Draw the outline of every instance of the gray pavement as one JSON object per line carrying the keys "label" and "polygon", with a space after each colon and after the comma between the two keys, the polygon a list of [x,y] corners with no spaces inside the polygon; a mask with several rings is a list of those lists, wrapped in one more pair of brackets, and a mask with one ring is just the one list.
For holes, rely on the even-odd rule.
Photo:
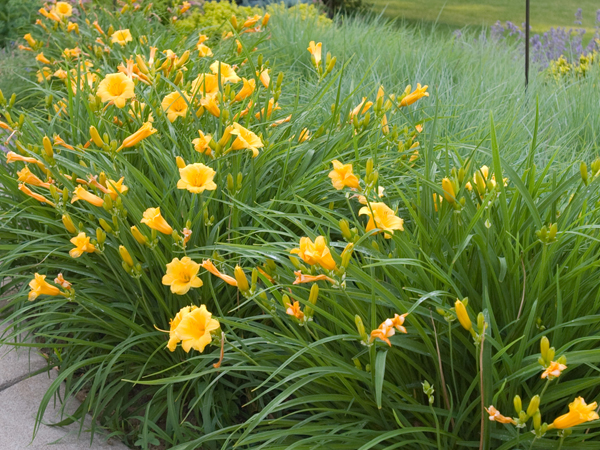
{"label": "gray pavement", "polygon": [[[91,418],[86,420],[83,430],[79,435],[80,423],[74,423],[65,427],[54,427],[46,425],[61,421],[59,413],[60,406],[58,401],[51,401],[37,433],[32,441],[36,415],[41,399],[56,376],[56,370],[48,367],[45,359],[33,348],[18,348],[8,345],[0,346],[0,450],[128,450],[121,442],[106,441],[103,436],[96,434],[91,444],[89,429]],[[71,413],[81,404],[75,399],[70,399],[68,407]],[[1,340],[7,325],[0,327],[0,340]]]}

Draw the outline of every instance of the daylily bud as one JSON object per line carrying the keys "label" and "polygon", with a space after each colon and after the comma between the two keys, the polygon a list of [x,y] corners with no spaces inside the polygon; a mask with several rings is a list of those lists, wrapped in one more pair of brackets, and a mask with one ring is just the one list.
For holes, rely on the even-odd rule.
{"label": "daylily bud", "polygon": [[329,64],[327,65],[326,74],[329,74],[333,70],[337,60],[338,59],[334,56],[331,60]]}
{"label": "daylily bud", "polygon": [[175,65],[175,69],[179,69],[180,68],[186,63],[189,58],[190,54],[190,50],[186,50],[178,60],[176,64]]}
{"label": "daylily bud", "polygon": [[369,177],[373,170],[374,164],[372,157],[367,160],[366,167],[366,177]]}
{"label": "daylily bud", "polygon": [[43,140],[43,144],[44,150],[46,154],[49,158],[52,158],[54,155],[52,144],[48,136],[44,136]]}
{"label": "daylily bud", "polygon": [[103,244],[104,243],[106,239],[106,235],[102,228],[98,227],[96,230],[96,234],[97,240],[99,244]]}
{"label": "daylily bud", "polygon": [[545,360],[547,360],[547,354],[550,347],[550,343],[548,338],[545,335],[541,340],[540,345],[540,349],[541,357]]}
{"label": "daylily bud", "polygon": [[485,193],[486,187],[487,186],[485,181],[479,170],[475,173],[475,180],[477,188],[480,194],[482,195]]}
{"label": "daylily bud", "polygon": [[129,267],[133,267],[134,266],[134,262],[131,256],[126,248],[122,245],[120,245],[119,248],[119,252],[123,260]]}
{"label": "daylily bud", "polygon": [[112,233],[112,228],[106,221],[106,220],[101,218],[100,220],[99,218],[99,222],[104,231],[108,233]]}
{"label": "daylily bud", "polygon": [[352,238],[352,234],[350,230],[348,221],[345,219],[341,219],[339,222],[339,226],[342,234],[345,239],[349,240]]}
{"label": "daylily bud", "polygon": [[317,283],[314,283],[311,288],[309,296],[309,302],[314,305],[316,304],[318,298],[319,292],[319,287]]}
{"label": "daylily bud", "polygon": [[449,178],[444,178],[442,181],[442,187],[444,191],[444,196],[447,202],[451,204],[455,203],[455,193],[453,184],[450,180]]}
{"label": "daylily bud", "polygon": [[533,424],[534,428],[536,431],[540,429],[541,427],[541,415],[539,411],[538,409],[533,416]]}
{"label": "daylily bud", "polygon": [[146,245],[148,241],[146,237],[140,232],[136,226],[132,226],[131,228],[131,232],[135,240],[141,245]]}
{"label": "daylily bud", "polygon": [[290,301],[290,297],[286,294],[283,294],[281,300],[281,302],[285,309],[286,307],[287,309],[287,305],[293,303]]}
{"label": "daylily bud", "polygon": [[186,164],[182,157],[178,156],[176,158],[176,164],[179,169],[182,169],[186,167]]}
{"label": "daylily bud", "polygon": [[555,349],[554,347],[550,347],[547,352],[547,361],[549,362],[553,360],[555,355]]}
{"label": "daylily bud", "polygon": [[237,265],[234,270],[234,275],[238,285],[239,290],[243,292],[247,292],[250,288],[247,278],[242,268],[238,265]]}
{"label": "daylily bud", "polygon": [[581,162],[580,166],[580,170],[582,181],[583,179],[584,184],[588,185],[588,171],[587,166],[585,162]]}
{"label": "daylily bud", "polygon": [[357,329],[358,333],[363,341],[367,342],[368,338],[363,322],[360,316],[356,314],[355,318],[355,322]]}
{"label": "daylily bud", "polygon": [[555,241],[557,232],[558,231],[556,222],[555,223],[551,225],[550,230],[548,236],[548,242],[552,242]]}
{"label": "daylily bud", "polygon": [[230,172],[229,174],[228,172],[226,184],[227,184],[227,189],[231,192],[233,192],[235,188],[234,183],[233,177]]}
{"label": "daylily bud", "polygon": [[471,320],[468,315],[465,305],[461,301],[457,299],[455,303],[455,309],[457,317],[461,325],[468,331],[472,330],[472,324]]}
{"label": "daylily bud", "polygon": [[137,65],[141,72],[147,75],[148,73],[149,75],[149,70],[142,56],[140,55],[136,55],[136,61]]}
{"label": "daylily bud", "polygon": [[480,334],[483,334],[485,330],[485,318],[482,312],[480,312],[477,317],[477,322],[478,330]]}
{"label": "daylily bud", "polygon": [[90,132],[91,138],[95,145],[99,147],[103,147],[104,146],[104,142],[99,134],[98,130],[93,126],[90,126]]}
{"label": "daylily bud", "polygon": [[259,271],[258,272],[257,268],[253,268],[251,276],[251,285],[253,290],[254,290],[258,281],[258,277]]}
{"label": "daylily bud", "polygon": [[513,402],[516,414],[520,414],[522,410],[522,401],[519,395],[515,395],[514,399],[513,397]]}
{"label": "daylily bud", "polygon": [[238,24],[237,19],[235,15],[232,15],[230,19],[230,23],[231,23],[234,29],[236,29],[238,28]]}
{"label": "daylily bud", "polygon": [[70,216],[66,214],[62,216],[62,221],[64,225],[67,230],[68,231],[73,234],[77,233],[78,230],[76,228]]}
{"label": "daylily bud", "polygon": [[530,418],[531,417],[539,410],[540,399],[539,395],[535,395],[531,400],[527,409],[527,414]]}
{"label": "daylily bud", "polygon": [[178,70],[175,78],[173,83],[176,85],[179,85],[181,82],[183,78],[183,72],[180,70]]}
{"label": "daylily bud", "polygon": [[348,243],[341,255],[342,261],[341,263],[342,267],[347,268],[350,262],[353,252],[354,243]]}

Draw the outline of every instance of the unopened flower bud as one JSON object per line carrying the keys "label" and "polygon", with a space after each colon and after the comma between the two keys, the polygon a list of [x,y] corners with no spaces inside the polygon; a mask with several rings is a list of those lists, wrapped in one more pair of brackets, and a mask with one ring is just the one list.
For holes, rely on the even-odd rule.
{"label": "unopened flower bud", "polygon": [[137,242],[141,245],[146,245],[148,241],[146,237],[142,234],[136,226],[131,226],[131,231],[132,235]]}
{"label": "unopened flower bud", "polygon": [[112,233],[112,228],[105,219],[101,218],[100,220],[99,218],[99,222],[104,231],[108,233]]}
{"label": "unopened flower bud", "polygon": [[355,323],[358,333],[362,340],[366,342],[368,338],[363,322],[360,316],[357,314],[355,317]]}
{"label": "unopened flower bud", "polygon": [[339,226],[342,234],[345,239],[350,240],[352,236],[352,234],[349,227],[349,222],[345,219],[341,219],[339,222]]}
{"label": "unopened flower bud", "polygon": [[186,167],[186,164],[184,160],[181,156],[177,156],[176,159],[176,164],[179,169]]}
{"label": "unopened flower bud", "polygon": [[44,150],[46,154],[49,158],[52,158],[54,155],[52,144],[48,136],[44,136],[43,140],[43,144]]}
{"label": "unopened flower bud", "polygon": [[234,275],[238,285],[239,290],[242,292],[247,292],[250,288],[247,278],[242,268],[238,265],[237,264],[234,270]]}
{"label": "unopened flower bud", "polygon": [[104,146],[104,142],[99,134],[98,130],[94,126],[90,126],[90,134],[91,138],[95,145],[99,147],[103,147]]}
{"label": "unopened flower bud", "polygon": [[106,233],[101,229],[103,228],[98,227],[96,230],[96,237],[99,244],[103,244],[105,242],[106,238]]}
{"label": "unopened flower bud", "polygon": [[442,181],[442,187],[444,191],[444,196],[447,202],[451,204],[455,204],[455,192],[453,184],[450,180],[449,178],[444,178]]}
{"label": "unopened flower bud", "polygon": [[581,178],[586,185],[588,184],[588,171],[587,166],[585,162],[581,162],[580,167]]}
{"label": "unopened flower bud", "polygon": [[513,397],[513,402],[516,414],[520,414],[522,410],[522,401],[519,395],[515,395],[514,399]]}
{"label": "unopened flower bud", "polygon": [[550,347],[550,343],[548,338],[545,336],[543,336],[540,342],[540,349],[541,357],[545,360],[547,360],[547,354]]}
{"label": "unopened flower bud", "polygon": [[62,215],[62,221],[64,225],[67,230],[68,231],[73,234],[77,233],[78,230],[76,228],[72,220],[69,215],[65,214],[66,215]]}
{"label": "unopened flower bud", "polygon": [[457,317],[461,325],[468,331],[472,330],[472,323],[465,306],[458,298],[455,303],[455,309]]}
{"label": "unopened flower bud", "polygon": [[314,305],[316,304],[318,298],[319,292],[319,287],[317,283],[314,283],[311,287],[310,293],[309,296],[309,302]]}
{"label": "unopened flower bud", "polygon": [[532,417],[535,413],[539,411],[540,398],[539,395],[535,395],[531,400],[527,409],[527,416]]}
{"label": "unopened flower bud", "polygon": [[123,260],[129,267],[133,267],[134,266],[134,262],[131,256],[126,248],[122,245],[120,245],[119,248],[119,252]]}

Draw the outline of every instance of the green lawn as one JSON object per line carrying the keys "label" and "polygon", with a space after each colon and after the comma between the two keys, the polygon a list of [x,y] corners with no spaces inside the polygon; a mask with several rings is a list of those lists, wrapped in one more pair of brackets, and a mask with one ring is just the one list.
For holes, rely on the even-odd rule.
{"label": "green lawn", "polygon": [[[399,17],[412,21],[438,21],[443,24],[459,27],[467,25],[490,25],[497,21],[511,21],[519,25],[525,21],[525,0],[425,0],[417,1],[395,0],[373,0],[375,11],[385,11],[386,16],[395,18]],[[581,0],[577,1],[569,0],[531,0],[531,22],[535,31],[544,31],[552,27],[560,26],[569,27],[574,26],[574,15],[578,7],[583,9],[583,26],[590,30],[594,28],[596,16],[596,11],[600,6],[599,2],[592,0]]]}

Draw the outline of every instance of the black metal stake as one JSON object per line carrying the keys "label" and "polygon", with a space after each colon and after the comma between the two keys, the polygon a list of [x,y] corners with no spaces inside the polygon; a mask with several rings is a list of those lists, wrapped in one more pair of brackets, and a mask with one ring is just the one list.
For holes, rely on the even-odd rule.
{"label": "black metal stake", "polygon": [[525,36],[526,43],[525,50],[525,86],[527,89],[529,78],[529,57],[530,37],[529,39],[530,31],[530,0],[526,0],[526,13]]}

